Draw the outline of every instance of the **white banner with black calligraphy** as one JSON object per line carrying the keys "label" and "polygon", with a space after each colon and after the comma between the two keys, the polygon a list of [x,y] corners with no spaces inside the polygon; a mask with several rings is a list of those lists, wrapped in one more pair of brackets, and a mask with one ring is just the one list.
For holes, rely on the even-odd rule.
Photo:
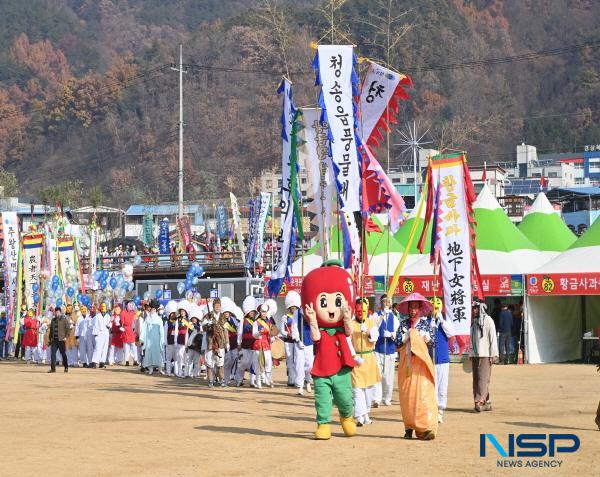
{"label": "white banner with black calligraphy", "polygon": [[333,173],[329,148],[327,125],[320,122],[321,110],[316,108],[303,108],[304,127],[301,133],[303,137],[303,146],[299,148],[299,164],[304,166],[307,172],[307,196],[313,199],[308,206],[308,210],[314,214],[319,231],[318,235],[321,246],[320,255],[326,260],[329,256],[328,232],[332,225],[333,212],[332,207],[332,200],[335,194]]}
{"label": "white banner with black calligraphy", "polygon": [[18,266],[20,242],[19,227],[18,217],[16,212],[2,212],[2,223],[4,243],[4,272],[5,296],[7,320],[8,324],[6,337],[7,341],[11,336],[17,311],[18,275]]}
{"label": "white banner with black calligraphy", "polygon": [[232,216],[234,224],[238,245],[238,249],[244,257],[244,245],[241,226],[241,222],[239,208],[236,196],[230,192],[230,199],[232,211]]}
{"label": "white banner with black calligraphy", "polygon": [[263,264],[264,244],[264,234],[267,216],[270,208],[271,202],[271,193],[260,192],[260,212],[258,218],[257,229],[256,233],[257,241],[257,252],[254,258],[255,263],[262,265]]}
{"label": "white banner with black calligraphy", "polygon": [[439,257],[441,268],[444,297],[444,306],[446,318],[452,320],[454,324],[456,335],[469,335],[471,318],[471,295],[472,291],[471,266],[470,227],[466,198],[463,163],[463,155],[442,155],[433,157],[431,164],[432,191],[437,191],[439,186],[439,195],[434,216],[437,215],[437,236],[434,241],[439,248]]}
{"label": "white banner with black calligraphy", "polygon": [[25,303],[28,309],[34,309],[38,310],[40,303],[39,296],[42,264],[43,260],[43,250],[44,234],[32,234],[30,235],[24,235],[22,239],[23,243],[23,278],[25,286]]}
{"label": "white banner with black calligraphy", "polygon": [[361,210],[360,195],[361,180],[358,153],[357,148],[360,144],[360,140],[356,134],[356,104],[353,98],[358,96],[358,77],[354,68],[355,58],[352,45],[319,45],[313,64],[316,74],[316,84],[321,86],[321,92],[319,96],[319,105],[322,110],[321,121],[328,124],[331,155],[333,162],[341,210],[348,214]]}

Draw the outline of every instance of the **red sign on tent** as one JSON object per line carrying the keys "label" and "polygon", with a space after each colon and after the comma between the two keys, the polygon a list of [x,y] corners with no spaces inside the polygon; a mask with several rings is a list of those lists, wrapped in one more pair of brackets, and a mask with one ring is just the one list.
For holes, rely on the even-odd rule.
{"label": "red sign on tent", "polygon": [[569,273],[547,274],[536,274],[527,276],[527,289],[528,295],[535,296],[583,295],[600,295],[600,272],[594,273]]}

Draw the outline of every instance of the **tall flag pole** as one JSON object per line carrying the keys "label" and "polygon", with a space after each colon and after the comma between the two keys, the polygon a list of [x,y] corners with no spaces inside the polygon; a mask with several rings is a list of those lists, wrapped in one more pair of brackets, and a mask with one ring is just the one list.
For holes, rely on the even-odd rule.
{"label": "tall flag pole", "polygon": [[278,296],[285,279],[290,277],[290,268],[293,260],[296,237],[295,233],[296,223],[296,214],[294,208],[294,201],[293,192],[298,190],[293,183],[293,178],[297,179],[298,165],[295,161],[297,144],[297,111],[293,101],[292,87],[290,81],[284,78],[278,89],[279,94],[283,93],[283,110],[281,118],[282,153],[282,185],[280,191],[281,226],[277,240],[278,245],[276,258],[274,262],[271,277],[268,283],[268,293],[272,296]]}
{"label": "tall flag pole", "polygon": [[472,206],[476,198],[473,186],[467,166],[466,155],[461,152],[434,156],[430,161],[427,174],[428,180],[426,220],[418,246],[422,251],[425,243],[429,221],[434,218],[432,234],[432,263],[436,262],[436,255],[439,255],[439,262],[441,269],[446,318],[453,321],[457,336],[464,337],[470,334],[472,291],[475,285],[479,298],[483,298],[476,253],[473,211]]}

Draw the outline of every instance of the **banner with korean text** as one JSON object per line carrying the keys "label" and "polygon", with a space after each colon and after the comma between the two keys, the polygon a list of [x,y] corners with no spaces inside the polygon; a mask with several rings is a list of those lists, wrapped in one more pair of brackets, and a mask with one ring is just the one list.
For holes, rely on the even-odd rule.
{"label": "banner with korean text", "polygon": [[234,223],[234,227],[237,239],[238,249],[243,256],[245,252],[241,226],[241,222],[239,208],[236,196],[230,192],[230,198],[232,213],[232,218]]}
{"label": "banner with korean text", "polygon": [[441,267],[445,314],[447,318],[453,321],[457,335],[470,335],[472,282],[471,271],[471,235],[469,211],[467,203],[464,175],[464,165],[465,159],[462,154],[446,154],[433,157],[430,163],[430,198],[435,201],[432,212],[436,219],[433,224],[435,237],[431,247],[439,250],[439,263]]}
{"label": "banner with korean text", "polygon": [[341,210],[348,214],[361,210],[360,189],[361,185],[358,152],[360,141],[355,130],[357,126],[356,111],[357,106],[354,99],[358,94],[358,76],[354,68],[356,61],[352,45],[319,45],[313,64],[316,74],[316,84],[321,86],[321,91],[319,97],[319,105],[321,109],[321,122],[327,123],[330,147]]}
{"label": "banner with korean text", "polygon": [[8,323],[6,337],[7,341],[11,336],[15,325],[15,319],[20,311],[17,309],[18,277],[18,269],[20,245],[19,224],[18,216],[16,212],[2,212],[2,226],[4,241],[4,272],[5,294],[7,322]]}
{"label": "banner with korean text", "polygon": [[29,235],[24,235],[22,239],[23,243],[23,275],[25,287],[25,303],[28,309],[36,309],[39,313],[40,301],[40,286],[42,263],[44,255],[44,234],[31,234]]}

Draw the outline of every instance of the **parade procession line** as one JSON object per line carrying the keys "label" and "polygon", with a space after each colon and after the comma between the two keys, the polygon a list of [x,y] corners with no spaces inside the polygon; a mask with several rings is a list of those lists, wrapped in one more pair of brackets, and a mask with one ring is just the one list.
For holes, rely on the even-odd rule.
{"label": "parade procession line", "polygon": [[557,468],[538,468],[552,463],[541,458],[522,460],[518,475],[539,475],[549,471],[554,475],[586,475],[600,463],[600,433],[593,421],[600,397],[600,377],[592,365],[497,366],[493,368],[491,389],[493,412],[472,412],[471,377],[459,364],[450,367],[449,406],[435,441],[402,440],[404,429],[395,390],[393,405],[372,410],[373,424],[359,428],[357,437],[345,438],[335,415],[332,421],[332,438],[328,441],[313,441],[315,426],[312,395],[297,396],[294,389],[285,387],[285,367],[276,368],[276,387],[259,390],[247,387],[208,388],[204,381],[142,375],[138,368],[110,367],[105,370],[74,368],[67,373],[46,374],[47,366],[27,365],[20,361],[0,362],[1,433],[2,475],[95,476],[221,476],[274,476],[353,475],[371,473],[381,475],[451,475],[455,476],[488,475],[510,475],[514,459],[500,459],[488,445],[486,457],[480,457],[480,433],[493,434],[503,446],[509,434],[576,434],[581,442],[578,452],[554,457]]}

